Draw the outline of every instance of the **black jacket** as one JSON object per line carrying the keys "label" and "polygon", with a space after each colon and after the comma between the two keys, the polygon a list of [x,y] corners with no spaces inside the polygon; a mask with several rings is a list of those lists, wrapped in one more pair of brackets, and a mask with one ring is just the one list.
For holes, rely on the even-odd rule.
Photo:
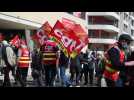
{"label": "black jacket", "polygon": [[59,63],[59,67],[67,67],[68,63],[68,59],[69,60],[61,50],[60,54]]}
{"label": "black jacket", "polygon": [[117,49],[113,47],[113,49],[112,47],[109,51],[108,49],[108,53],[111,63],[112,63],[112,67],[117,70],[124,71],[125,69],[124,63],[121,63],[120,60],[120,53],[118,49],[117,51]]}
{"label": "black jacket", "polygon": [[71,63],[70,67],[75,68],[80,68],[81,67],[81,63],[79,62],[81,62],[80,55],[77,55],[76,57],[72,59],[71,57]]}
{"label": "black jacket", "polygon": [[42,57],[40,52],[34,51],[32,53],[32,60],[31,67],[34,69],[41,70],[42,68]]}

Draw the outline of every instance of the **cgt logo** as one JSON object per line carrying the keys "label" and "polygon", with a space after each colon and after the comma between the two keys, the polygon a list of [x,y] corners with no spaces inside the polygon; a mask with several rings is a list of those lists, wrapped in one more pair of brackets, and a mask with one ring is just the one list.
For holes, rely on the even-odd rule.
{"label": "cgt logo", "polygon": [[40,29],[39,29],[37,33],[37,36],[40,44],[43,45],[44,43],[48,38],[49,37],[45,34],[44,30]]}
{"label": "cgt logo", "polygon": [[64,35],[66,34],[62,33],[64,32],[58,29],[56,29],[54,30],[54,34],[58,39],[62,40],[61,41],[64,45],[69,51],[70,52],[74,51],[72,50],[77,50],[77,51],[81,49],[84,45],[84,43],[79,39],[75,40],[77,39],[69,38],[72,36],[69,37]]}

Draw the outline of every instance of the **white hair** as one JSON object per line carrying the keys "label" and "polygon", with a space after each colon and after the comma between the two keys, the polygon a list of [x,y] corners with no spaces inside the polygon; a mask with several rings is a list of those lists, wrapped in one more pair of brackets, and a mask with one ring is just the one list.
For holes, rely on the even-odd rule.
{"label": "white hair", "polygon": [[3,39],[2,44],[7,45],[9,45],[7,41],[5,39],[4,41]]}

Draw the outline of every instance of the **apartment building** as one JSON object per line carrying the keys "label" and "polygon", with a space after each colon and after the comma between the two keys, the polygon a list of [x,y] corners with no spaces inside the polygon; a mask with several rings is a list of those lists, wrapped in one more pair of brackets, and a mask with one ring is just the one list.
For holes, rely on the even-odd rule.
{"label": "apartment building", "polygon": [[[81,12],[81,16],[79,15],[82,19],[86,21],[86,25],[89,37],[89,47],[91,50],[104,51],[108,48],[109,45],[114,43],[118,39],[119,35],[124,33],[132,36],[133,39],[134,37],[134,12]],[[71,13],[74,14],[75,17],[75,13]]]}
{"label": "apartment building", "polygon": [[45,21],[48,21],[52,27],[54,27],[53,26],[57,20],[61,20],[63,16],[64,17],[73,20],[82,25],[82,27],[85,27],[89,36],[89,43],[88,47],[92,50],[96,50],[103,51],[107,49],[109,45],[115,42],[120,34],[123,33],[130,34],[134,39],[134,12],[0,12],[0,30],[3,30],[1,32],[6,31],[8,34],[13,33],[10,31],[15,30],[15,31],[12,32],[25,33],[24,34],[27,32],[26,36],[27,35],[30,34],[33,30],[37,30]]}

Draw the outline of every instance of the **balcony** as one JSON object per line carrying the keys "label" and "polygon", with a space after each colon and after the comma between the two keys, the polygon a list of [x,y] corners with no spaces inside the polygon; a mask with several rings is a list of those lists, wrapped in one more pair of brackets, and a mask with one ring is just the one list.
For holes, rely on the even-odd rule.
{"label": "balcony", "polygon": [[108,44],[112,44],[116,42],[118,42],[114,39],[108,39],[100,38],[102,39],[98,38],[89,38],[89,43],[95,43]]}
{"label": "balcony", "polygon": [[133,21],[134,20],[134,16],[131,15],[130,17]]}
{"label": "balcony", "polygon": [[114,19],[120,20],[120,16],[115,12],[88,12],[87,15],[92,16],[104,16],[109,18]]}
{"label": "balcony", "polygon": [[104,30],[108,32],[114,32],[119,33],[119,28],[116,27],[112,25],[99,25],[101,24],[97,25],[96,24],[94,25],[88,25],[88,29],[91,30]]}
{"label": "balcony", "polygon": [[134,26],[130,25],[132,27],[130,28],[134,30]]}

